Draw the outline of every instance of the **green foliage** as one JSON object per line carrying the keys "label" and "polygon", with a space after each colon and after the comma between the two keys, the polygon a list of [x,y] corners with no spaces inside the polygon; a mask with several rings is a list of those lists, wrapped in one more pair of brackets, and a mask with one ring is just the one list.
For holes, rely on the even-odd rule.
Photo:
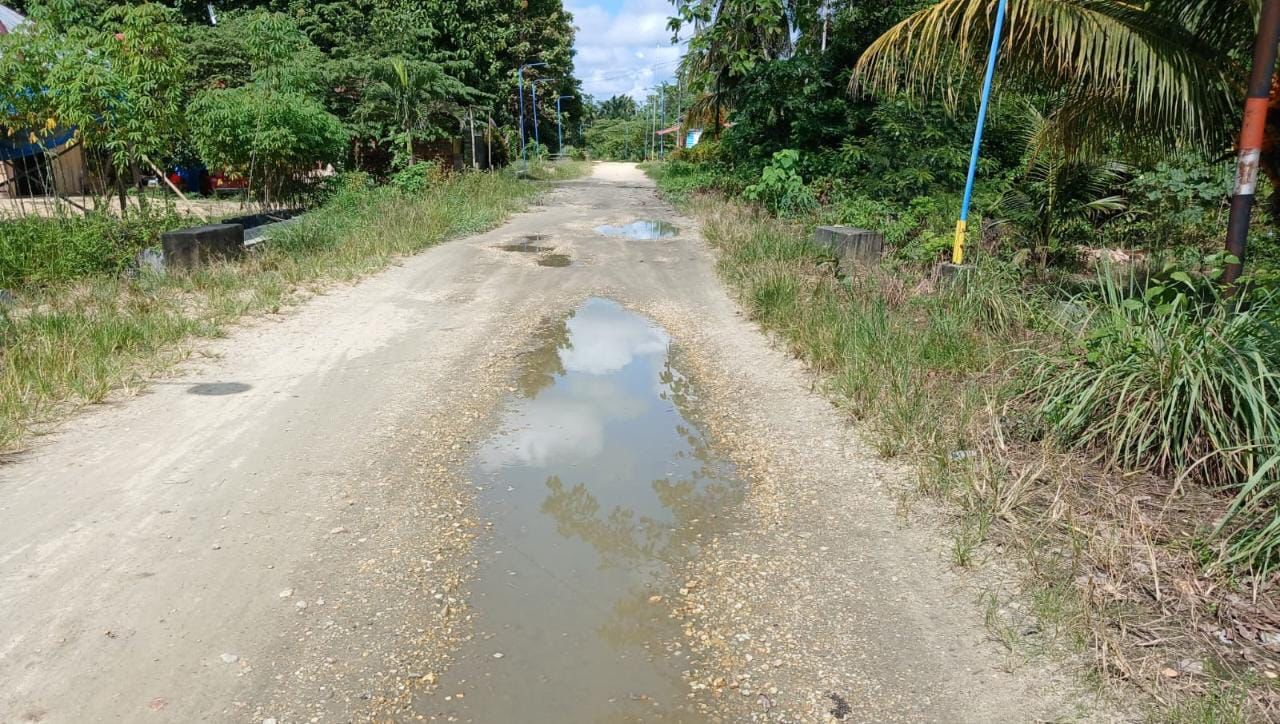
{"label": "green foliage", "polygon": [[571,145],[566,145],[561,150],[561,154],[575,161],[586,161],[587,155],[584,150]]}
{"label": "green foliage", "polygon": [[326,111],[319,101],[297,92],[274,92],[256,85],[206,91],[195,98],[189,109],[192,140],[200,156],[211,165],[225,167],[243,175],[270,197],[278,197],[304,181],[301,174],[319,163],[337,161],[345,150],[347,139],[345,129],[336,117]]}
{"label": "green foliage", "polygon": [[420,162],[399,171],[392,175],[390,179],[390,185],[407,194],[421,194],[431,187],[444,181],[446,176],[438,163],[434,162]]}
{"label": "green foliage", "polygon": [[[90,25],[71,24],[82,15],[61,3],[50,3],[41,8],[35,22],[23,24],[16,32],[0,36],[0,77],[7,79],[0,86],[0,123],[15,131],[26,131],[35,140],[75,126],[77,137],[88,149],[105,153],[119,173],[139,164],[144,157],[160,157],[173,147],[182,133],[183,103],[187,69],[177,14],[157,3],[113,6]],[[40,22],[41,12],[49,22]]]}
{"label": "green foliage", "polygon": [[395,142],[397,166],[416,163],[416,144],[445,137],[456,128],[465,106],[480,99],[480,93],[447,73],[444,67],[432,62],[394,57],[373,62],[355,114],[380,141]]}
{"label": "green foliage", "polygon": [[601,159],[629,161],[643,160],[648,135],[651,131],[651,124],[643,119],[632,119],[603,119],[596,122],[586,131],[585,137],[590,155],[594,158]]}
{"label": "green foliage", "polygon": [[799,151],[792,150],[783,150],[775,153],[770,164],[764,168],[758,182],[747,187],[743,193],[745,198],[763,203],[775,213],[784,214],[791,214],[808,210],[814,207],[816,203],[812,194],[797,171],[800,159]]}
{"label": "green foliage", "polygon": [[1274,524],[1280,490],[1280,334],[1280,296],[1260,287],[1229,300],[1220,297],[1214,274],[1202,278],[1171,267],[1156,281],[1145,282],[1134,276],[1122,281],[1107,271],[1100,272],[1096,292],[1075,302],[1090,312],[1079,330],[1080,341],[1060,351],[1035,356],[1030,392],[1052,433],[1066,444],[1096,451],[1108,464],[1126,470],[1147,470],[1232,491],[1238,496],[1232,510],[1242,521],[1232,540],[1254,539],[1260,526],[1265,533],[1262,543],[1250,543],[1246,554],[1237,547],[1229,549],[1228,560],[1264,569],[1276,564],[1280,545],[1280,525]]}
{"label": "green foliage", "polygon": [[105,212],[47,217],[33,215],[0,220],[0,288],[7,289],[65,281],[93,274],[118,274],[132,265],[138,252],[157,243],[159,234],[189,221],[165,208],[151,206],[124,218]]}
{"label": "green foliage", "polygon": [[632,119],[638,115],[638,107],[636,101],[628,95],[615,95],[600,103],[597,112],[597,118],[615,120]]}
{"label": "green foliage", "polygon": [[1111,245],[1152,250],[1187,248],[1203,251],[1220,245],[1226,225],[1226,213],[1234,165],[1228,162],[1211,162],[1198,156],[1187,154],[1160,161],[1150,167],[1135,173],[1125,186],[1124,194],[1129,201],[1129,216],[1124,223],[1107,225],[1103,230],[1103,238]]}

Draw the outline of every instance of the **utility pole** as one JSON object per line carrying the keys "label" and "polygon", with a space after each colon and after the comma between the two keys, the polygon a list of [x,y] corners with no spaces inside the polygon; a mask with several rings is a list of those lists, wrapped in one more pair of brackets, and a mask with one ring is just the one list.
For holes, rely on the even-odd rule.
{"label": "utility pole", "polygon": [[540,152],[541,149],[539,134],[537,97],[536,92],[536,87],[539,82],[549,82],[555,79],[535,79],[531,81],[532,99],[532,106],[531,111],[533,119],[535,142]]}
{"label": "utility pole", "polygon": [[952,263],[956,265],[962,264],[967,230],[967,220],[971,202],[984,126],[988,108],[1003,26],[1007,10],[1008,0],[999,0],[982,92],[979,110],[971,152],[971,156],[961,209],[953,243]]}
{"label": "utility pole", "polygon": [[825,53],[827,46],[827,40],[830,10],[829,3],[825,0],[820,7],[820,13],[822,17],[821,52]]}
{"label": "utility pole", "polygon": [[[665,122],[665,105],[666,95],[665,91],[666,85],[664,81],[660,87],[660,103],[661,121],[658,125],[664,130],[666,129]],[[665,158],[665,136],[659,137],[659,158]]]}
{"label": "utility pole", "polygon": [[478,164],[476,150],[476,140],[474,124],[474,107],[468,107],[468,117],[473,170],[478,170]]}
{"label": "utility pole", "polygon": [[523,74],[525,69],[540,66],[545,66],[546,62],[524,63],[517,69],[519,104],[519,124],[522,161],[527,161],[525,147],[525,122],[524,107],[523,84]]}
{"label": "utility pole", "polygon": [[650,137],[650,158],[656,158],[657,151],[656,150],[658,138],[656,134],[657,130],[657,97],[653,97],[651,108],[652,126],[652,133]]}
{"label": "utility pole", "polygon": [[1234,292],[1235,283],[1243,271],[1250,220],[1255,198],[1261,148],[1265,133],[1269,99],[1280,36],[1280,0],[1265,0],[1259,19],[1238,150],[1238,160],[1225,249],[1234,259],[1228,261],[1222,279],[1230,294]]}
{"label": "utility pole", "polygon": [[557,133],[558,142],[557,149],[558,154],[563,155],[563,139],[561,113],[561,100],[567,98],[572,98],[572,95],[558,95],[556,101]]}

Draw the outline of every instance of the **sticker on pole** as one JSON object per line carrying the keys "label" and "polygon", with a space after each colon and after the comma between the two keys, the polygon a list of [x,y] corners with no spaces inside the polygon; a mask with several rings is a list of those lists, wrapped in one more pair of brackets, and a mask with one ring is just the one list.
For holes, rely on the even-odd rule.
{"label": "sticker on pole", "polygon": [[1241,153],[1238,162],[1234,195],[1239,196],[1251,196],[1255,195],[1259,169],[1260,149],[1251,149]]}

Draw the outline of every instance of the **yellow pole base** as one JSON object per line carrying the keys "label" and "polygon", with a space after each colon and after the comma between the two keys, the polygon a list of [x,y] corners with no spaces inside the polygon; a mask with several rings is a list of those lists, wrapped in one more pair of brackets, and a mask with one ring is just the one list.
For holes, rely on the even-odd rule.
{"label": "yellow pole base", "polygon": [[953,247],[952,263],[958,265],[963,264],[964,252],[964,248],[967,230],[967,221],[963,220],[957,221]]}

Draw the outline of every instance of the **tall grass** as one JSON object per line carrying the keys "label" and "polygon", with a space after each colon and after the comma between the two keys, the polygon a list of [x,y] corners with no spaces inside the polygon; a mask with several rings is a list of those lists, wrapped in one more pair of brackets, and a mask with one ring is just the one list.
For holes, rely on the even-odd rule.
{"label": "tall grass", "polygon": [[[719,262],[722,274],[738,289],[751,314],[786,339],[792,351],[828,379],[838,402],[854,417],[866,421],[874,433],[873,442],[885,456],[959,450],[972,445],[966,420],[981,400],[971,394],[969,380],[987,369],[1025,325],[1018,317],[1034,313],[1027,294],[1013,294],[1017,279],[996,269],[982,270],[967,284],[935,288],[929,278],[909,273],[894,275],[878,268],[845,280],[834,274],[834,261],[806,239],[800,227],[721,200],[693,202],[708,239],[722,251]],[[935,293],[920,294],[922,284]]]}
{"label": "tall grass", "polygon": [[1095,290],[1078,298],[1076,304],[1091,311],[1074,327],[1079,341],[1054,352],[1032,354],[1029,390],[1052,434],[1069,446],[1095,452],[1109,467],[1123,471],[1145,470],[1225,491],[1235,498],[1217,533],[1228,533],[1227,562],[1246,565],[1265,574],[1275,563],[1280,546],[1280,347],[1280,299],[1274,292],[1256,289],[1231,301],[1220,298],[1214,287],[1180,273],[1171,285],[1142,285],[1137,278],[1101,270]]}
{"label": "tall grass", "polygon": [[191,220],[175,213],[172,207],[161,204],[150,204],[134,211],[124,219],[108,211],[93,211],[82,215],[68,212],[50,217],[32,215],[0,219],[0,289],[59,282],[100,273],[119,273],[133,263],[136,254],[145,247],[156,244],[161,232],[188,224]]}
{"label": "tall grass", "polygon": [[[0,306],[0,451],[19,449],[31,432],[73,406],[100,402],[115,390],[132,388],[185,354],[181,342],[193,337],[219,335],[241,315],[278,311],[329,280],[351,280],[382,268],[394,257],[415,252],[450,238],[489,229],[528,203],[544,186],[507,173],[458,174],[416,195],[385,187],[371,187],[358,179],[338,189],[324,207],[274,231],[270,243],[239,261],[211,265],[189,273],[114,273],[116,262],[81,275],[27,283],[14,288],[15,303]],[[585,165],[569,165],[545,173],[563,176],[583,172]]]}

